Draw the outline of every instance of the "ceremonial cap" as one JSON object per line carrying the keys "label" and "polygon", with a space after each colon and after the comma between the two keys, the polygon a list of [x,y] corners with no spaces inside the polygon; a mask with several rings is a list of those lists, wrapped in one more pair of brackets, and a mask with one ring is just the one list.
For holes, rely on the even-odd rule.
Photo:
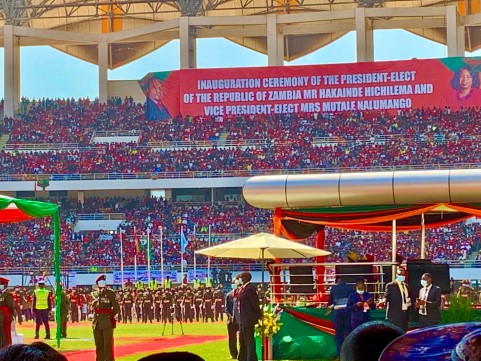
{"label": "ceremonial cap", "polygon": [[96,284],[97,283],[102,280],[106,281],[106,276],[107,275],[103,274],[99,276],[98,276],[96,280]]}

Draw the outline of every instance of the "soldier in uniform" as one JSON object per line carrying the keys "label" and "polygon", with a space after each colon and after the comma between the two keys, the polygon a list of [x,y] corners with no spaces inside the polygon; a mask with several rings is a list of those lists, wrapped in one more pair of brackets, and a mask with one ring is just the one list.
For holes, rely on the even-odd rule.
{"label": "soldier in uniform", "polygon": [[96,351],[96,361],[114,361],[113,348],[113,333],[116,326],[115,316],[120,312],[120,307],[118,301],[117,303],[115,292],[106,287],[106,275],[101,275],[96,279],[96,283],[99,289],[93,295],[93,301],[92,305],[94,310],[93,329]]}
{"label": "soldier in uniform", "polygon": [[9,280],[0,276],[0,285],[4,287],[0,294],[0,348],[3,348],[12,344],[11,333],[11,321],[13,316],[15,312],[15,302],[12,295],[8,289],[7,290]]}
{"label": "soldier in uniform", "polygon": [[70,301],[69,297],[66,293],[62,286],[63,285],[60,285],[61,291],[61,297],[60,312],[61,334],[61,338],[66,338],[67,336],[67,324],[68,316],[70,308]]}
{"label": "soldier in uniform", "polygon": [[124,317],[122,319],[125,324],[128,320],[131,324],[132,322],[132,309],[134,301],[133,291],[126,291],[124,295],[123,302],[122,301]]}
{"label": "soldier in uniform", "polygon": [[122,322],[124,317],[123,304],[123,299],[124,297],[122,289],[121,289],[116,292],[116,297],[120,307],[120,311],[117,317],[118,322]]}
{"label": "soldier in uniform", "polygon": [[223,291],[222,290],[222,286],[219,285],[214,293],[214,311],[215,321],[219,321],[219,318],[222,322],[224,318],[224,312],[225,296]]}
{"label": "soldier in uniform", "polygon": [[214,296],[211,288],[209,287],[205,290],[203,299],[204,303],[203,302],[204,310],[204,322],[208,322],[209,317],[213,323],[214,321],[214,314],[213,310],[214,306]]}
{"label": "soldier in uniform", "polygon": [[151,324],[153,321],[153,309],[152,311],[153,303],[153,297],[150,291],[146,290],[143,295],[142,317],[142,322],[147,324],[147,320],[149,320]]}
{"label": "soldier in uniform", "polygon": [[173,322],[172,317],[173,296],[170,290],[169,289],[164,292],[162,300],[162,317],[163,323],[165,323],[169,322],[169,323]]}
{"label": "soldier in uniform", "polygon": [[161,318],[162,310],[162,292],[161,290],[157,290],[155,293],[154,298],[154,316],[157,322],[160,322]]}
{"label": "soldier in uniform", "polygon": [[200,290],[196,292],[194,300],[195,315],[196,321],[203,319],[203,317],[201,318],[203,303],[203,298],[202,293]]}
{"label": "soldier in uniform", "polygon": [[194,296],[190,288],[188,287],[185,294],[183,301],[183,305],[184,319],[185,322],[189,321],[192,323],[194,319]]}
{"label": "soldier in uniform", "polygon": [[71,315],[71,319],[72,323],[79,322],[79,310],[78,297],[77,293],[75,289],[72,289],[70,296],[70,303]]}
{"label": "soldier in uniform", "polygon": [[12,296],[15,302],[15,313],[17,318],[17,322],[21,325],[23,321],[22,318],[22,310],[23,296],[21,293],[20,289],[17,285],[14,289],[14,292],[12,292]]}
{"label": "soldier in uniform", "polygon": [[175,292],[174,302],[175,314],[175,318],[178,322],[182,322],[183,320],[183,306],[182,308],[183,300],[183,293],[181,289],[177,289]]}
{"label": "soldier in uniform", "polygon": [[141,290],[137,290],[136,292],[135,299],[135,309],[137,322],[141,322],[142,314],[141,312],[142,308],[142,296],[143,294]]}
{"label": "soldier in uniform", "polygon": [[32,320],[32,315],[31,311],[32,303],[32,296],[30,292],[28,292],[24,287],[23,291],[22,308],[22,316],[24,320],[28,322],[28,321]]}
{"label": "soldier in uniform", "polygon": [[468,299],[471,304],[475,299],[476,293],[474,289],[470,286],[470,281],[466,279],[467,280],[463,280],[462,284],[459,288],[457,293],[457,297],[462,298]]}
{"label": "soldier in uniform", "polygon": [[83,290],[79,290],[78,294],[78,303],[80,310],[80,319],[81,321],[85,321],[87,318],[87,300],[85,295],[83,292]]}

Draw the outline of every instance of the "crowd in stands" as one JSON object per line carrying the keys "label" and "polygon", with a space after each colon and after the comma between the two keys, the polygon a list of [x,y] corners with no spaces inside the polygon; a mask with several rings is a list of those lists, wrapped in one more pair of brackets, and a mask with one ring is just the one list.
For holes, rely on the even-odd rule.
{"label": "crowd in stands", "polygon": [[[36,101],[22,100],[21,111],[14,119],[8,117],[0,126],[0,132],[9,136],[8,149],[0,151],[0,175],[163,172],[293,169],[325,168],[481,163],[481,112],[477,109],[464,109],[454,112],[447,109],[419,109],[400,111],[395,114],[383,112],[342,112],[331,114],[288,114],[265,116],[238,116],[228,117],[184,116],[162,122],[144,120],[144,107],[128,98],[104,105],[87,99],[43,100]],[[121,226],[124,237],[124,256],[131,264],[135,253],[139,264],[146,264],[146,252],[140,252],[135,243],[145,246],[147,232],[154,242],[159,242],[161,226],[163,231],[163,247],[166,264],[178,264],[181,258],[179,235],[182,228],[190,241],[183,258],[189,264],[193,263],[193,250],[206,246],[209,224],[213,242],[220,242],[236,236],[272,230],[272,213],[240,203],[190,206],[158,199],[86,198],[82,204],[75,199],[61,199],[62,221],[62,265],[81,265],[118,266],[120,258],[119,233],[86,232],[76,233],[73,229],[78,213],[125,212],[126,220]],[[52,252],[51,230],[48,221],[38,220],[18,225],[9,225],[0,236],[0,260],[4,267],[51,266]],[[427,231],[427,257],[435,259],[461,259],[467,257],[473,247],[479,247],[478,226],[462,224]],[[334,253],[328,260],[343,260],[349,251],[373,255],[376,260],[388,260],[389,256],[380,245],[391,244],[391,234],[354,232],[328,229],[325,247]],[[137,131],[140,138],[135,142],[91,143],[93,131]],[[399,234],[399,251],[406,257],[420,257],[420,233]],[[20,144],[75,143],[79,146],[72,149],[59,149],[22,151]],[[167,142],[194,142],[210,141],[213,145],[192,147],[169,146]],[[150,260],[159,263],[161,248],[154,245]],[[197,262],[206,262],[200,257]]]}
{"label": "crowd in stands", "polygon": [[[65,198],[59,201],[62,214],[61,248],[62,266],[120,266],[120,231],[122,236],[125,265],[133,265],[135,255],[139,265],[147,265],[147,245],[150,244],[151,265],[160,265],[162,249],[165,265],[180,266],[181,258],[180,231],[184,232],[188,241],[183,258],[186,266],[193,265],[194,251],[208,246],[208,235],[210,229],[212,245],[260,232],[272,232],[272,211],[254,208],[246,204],[229,202],[213,205],[208,204],[196,205],[169,202],[159,198],[132,198],[116,197],[112,198],[86,198],[83,204],[74,199]],[[18,224],[5,224],[0,235],[0,261],[3,267],[41,267],[50,268],[53,260],[52,230],[49,220],[41,219]],[[426,257],[438,260],[464,260],[475,249],[479,248],[479,235],[481,228],[477,223],[460,223],[426,231]],[[327,228],[325,248],[333,252],[325,261],[344,261],[350,251],[362,256],[370,254],[378,261],[390,261],[390,256],[386,250],[391,246],[391,233],[356,232]],[[75,232],[74,226],[79,214],[105,212],[125,213],[125,221],[121,223],[117,232],[95,231]],[[420,258],[420,232],[400,232],[398,236],[398,252],[405,258]],[[228,259],[212,259],[212,264],[233,264],[241,261]],[[206,264],[207,258],[197,255],[197,264]],[[314,236],[305,242],[314,246]]]}
{"label": "crowd in stands", "polygon": [[[400,112],[396,115],[379,112],[320,114],[288,114],[268,116],[250,116],[226,118],[216,117],[185,117],[163,122],[147,121],[143,119],[143,107],[128,100],[119,103],[102,105],[86,101],[45,101],[25,104],[26,110],[14,119],[6,119],[1,131],[9,134],[8,144],[11,148],[0,152],[0,173],[5,174],[58,174],[158,172],[233,171],[287,169],[362,167],[425,165],[443,165],[459,163],[480,163],[481,146],[478,139],[481,135],[480,122],[481,115],[477,109],[468,109],[452,112],[447,109],[419,109]],[[93,131],[132,130],[139,131],[139,142],[122,143],[90,144]],[[78,148],[20,152],[15,146],[22,144],[40,144],[44,143],[78,143]],[[215,146],[182,148],[165,146],[165,142],[180,141],[206,141],[219,139]],[[253,139],[263,141],[247,147],[246,142]],[[221,139],[236,143],[221,143]]]}

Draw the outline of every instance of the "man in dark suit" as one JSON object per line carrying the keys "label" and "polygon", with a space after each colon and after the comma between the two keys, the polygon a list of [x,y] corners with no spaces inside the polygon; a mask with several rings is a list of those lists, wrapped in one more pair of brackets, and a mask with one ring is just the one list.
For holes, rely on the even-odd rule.
{"label": "man in dark suit", "polygon": [[334,310],[333,315],[333,320],[335,331],[335,340],[337,353],[339,356],[344,340],[351,331],[351,316],[350,309],[347,308],[347,301],[350,294],[356,291],[352,285],[345,283],[339,276],[337,279],[337,283],[331,287],[329,296],[328,305],[329,310]]}
{"label": "man in dark suit", "polygon": [[406,282],[406,270],[400,267],[397,271],[396,280],[386,285],[385,295],[386,309],[386,320],[402,329],[406,332],[408,330],[409,322],[409,313],[411,306],[410,290]]}
{"label": "man in dark suit", "polygon": [[227,294],[225,300],[225,312],[228,318],[227,322],[228,338],[228,342],[230,355],[230,359],[237,359],[238,354],[237,335],[239,328],[235,318],[235,311],[236,301],[238,290],[238,282],[236,279],[233,283],[234,289]]}
{"label": "man in dark suit", "polygon": [[432,284],[432,276],[428,273],[424,273],[421,278],[421,283],[422,287],[419,292],[419,298],[417,298],[415,306],[419,311],[419,326],[420,328],[439,324],[441,320],[441,314],[440,310],[441,300],[441,290],[439,287]]}
{"label": "man in dark suit", "polygon": [[250,283],[252,276],[249,272],[242,272],[235,278],[239,279],[242,285],[239,290],[237,296],[237,302],[239,310],[239,314],[236,320],[239,324],[240,338],[240,347],[238,357],[238,361],[256,361],[258,360],[256,352],[255,340],[254,335],[255,327],[262,315],[259,303],[259,297],[257,293],[257,288],[251,283]]}

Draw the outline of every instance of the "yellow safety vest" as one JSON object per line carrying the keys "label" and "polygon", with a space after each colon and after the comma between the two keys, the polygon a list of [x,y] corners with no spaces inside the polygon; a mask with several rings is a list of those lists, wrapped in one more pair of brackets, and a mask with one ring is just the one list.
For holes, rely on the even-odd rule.
{"label": "yellow safety vest", "polygon": [[140,281],[137,281],[135,285],[137,290],[143,289],[144,287],[144,286],[143,282],[139,280]]}
{"label": "yellow safety vest", "polygon": [[172,281],[170,280],[166,280],[168,279],[164,280],[164,288],[166,289],[170,289],[172,284]]}
{"label": "yellow safety vest", "polygon": [[213,283],[212,278],[208,277],[206,277],[205,282],[205,286],[208,287],[213,287]]}
{"label": "yellow safety vest", "polygon": [[150,280],[149,284],[149,288],[152,290],[156,289],[158,284],[159,283],[155,280]]}
{"label": "yellow safety vest", "polygon": [[49,291],[45,289],[36,289],[34,292],[36,299],[36,307],[34,307],[38,310],[44,310],[48,309],[48,301]]}
{"label": "yellow safety vest", "polygon": [[194,289],[198,289],[200,287],[201,283],[199,279],[194,279],[193,283],[193,287]]}

